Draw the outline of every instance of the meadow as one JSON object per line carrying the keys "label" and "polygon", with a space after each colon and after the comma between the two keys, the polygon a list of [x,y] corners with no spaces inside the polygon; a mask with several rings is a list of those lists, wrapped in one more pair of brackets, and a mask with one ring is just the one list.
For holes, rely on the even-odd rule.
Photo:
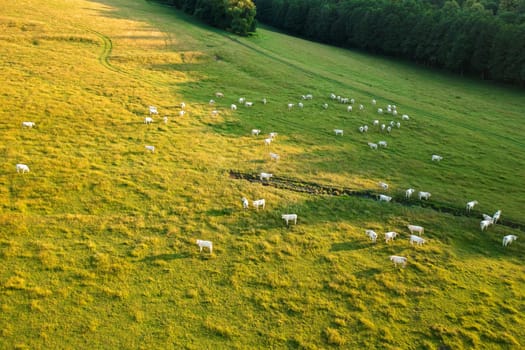
{"label": "meadow", "polygon": [[[153,2],[114,0],[25,0],[0,4],[0,98],[0,209],[0,348],[5,349],[431,349],[517,349],[525,347],[525,247],[523,231],[505,224],[511,222],[524,226],[525,188],[524,91],[443,74],[400,62],[308,42],[262,27],[253,37],[241,38],[204,26],[185,15]],[[460,209],[471,199],[480,201],[471,215],[453,215],[423,207],[415,198],[410,206],[348,196],[310,195],[230,178],[230,169],[253,174],[263,171],[299,181],[380,192],[377,183],[382,180],[390,185],[389,193],[398,199],[408,187],[432,193],[431,201]],[[411,119],[387,136],[373,129],[362,135],[356,128],[375,119],[389,121],[391,116],[379,116],[370,102],[375,98],[379,107],[394,104]],[[427,243],[419,248],[409,245],[407,223],[424,225]],[[366,110],[350,112],[329,98],[330,93],[355,98]],[[501,208],[502,223],[480,232],[481,213],[492,213]],[[241,198],[266,199],[266,210],[242,210]],[[407,268],[395,268],[387,257],[394,254],[408,256]],[[285,211],[299,214],[298,224],[287,228],[280,217]],[[315,97],[301,109],[285,107],[309,92]],[[195,239],[213,240],[214,253],[199,252]],[[143,124],[150,105],[158,106],[159,114],[151,125]],[[253,107],[228,108],[242,96],[255,103]],[[518,240],[504,249],[500,239],[507,234],[517,234]],[[383,233],[391,230],[401,234],[393,243],[384,244]],[[364,235],[365,229],[373,229],[381,235],[375,245]],[[388,141],[388,148],[372,151],[366,142]],[[269,148],[262,141],[271,130],[280,133]],[[32,171],[17,175],[16,163],[26,163]],[[35,121],[35,129],[21,128],[22,121]],[[445,157],[440,163],[429,161],[433,153]],[[279,162],[270,161],[269,151],[281,155]],[[180,103],[185,101],[187,114],[179,117]],[[260,137],[250,135],[252,127],[263,130]],[[333,128],[345,129],[344,136],[335,137]],[[145,145],[155,145],[155,153],[146,152]],[[225,98],[214,98],[217,91],[224,92]]]}

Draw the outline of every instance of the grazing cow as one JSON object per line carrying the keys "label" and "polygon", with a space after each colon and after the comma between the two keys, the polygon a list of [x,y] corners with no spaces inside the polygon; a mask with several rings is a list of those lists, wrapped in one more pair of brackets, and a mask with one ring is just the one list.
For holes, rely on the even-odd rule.
{"label": "grazing cow", "polygon": [[292,103],[288,103],[287,107],[288,105],[288,110],[291,110],[294,106],[294,104]]}
{"label": "grazing cow", "polygon": [[397,122],[396,125],[397,128],[400,128],[401,124],[400,122]]}
{"label": "grazing cow", "polygon": [[261,174],[260,172],[260,179],[261,181],[266,180],[270,180],[271,177],[273,177],[273,174],[269,173],[262,172]]}
{"label": "grazing cow", "polygon": [[328,104],[326,103],[322,105],[323,110],[324,109],[328,109]]}
{"label": "grazing cow", "polygon": [[493,224],[493,221],[491,220],[482,220],[480,223],[480,227],[481,231],[482,231],[486,230],[489,226]]}
{"label": "grazing cow", "polygon": [[388,190],[389,187],[388,184],[387,184],[383,182],[379,182],[378,185],[384,190]]}
{"label": "grazing cow", "polygon": [[425,239],[422,238],[416,235],[411,235],[410,238],[410,244],[416,243],[417,245],[421,245],[425,243]]}
{"label": "grazing cow", "polygon": [[168,118],[169,117],[165,116],[163,118],[164,123],[167,124],[168,122]]}
{"label": "grazing cow", "polygon": [[149,106],[149,109],[150,115],[153,114],[158,115],[158,112],[157,107],[153,106]]}
{"label": "grazing cow", "polygon": [[181,116],[181,117],[185,115],[186,113],[186,111],[182,110],[180,111],[179,112],[179,116]]}
{"label": "grazing cow", "polygon": [[404,267],[406,267],[407,262],[407,258],[405,257],[393,255],[389,257],[390,259],[394,264],[394,266],[398,266],[396,265],[400,264]]}
{"label": "grazing cow", "polygon": [[246,107],[252,107],[253,106],[253,102],[249,102],[247,101],[244,103]]}
{"label": "grazing cow", "polygon": [[418,194],[419,199],[422,200],[422,199],[429,200],[430,196],[431,198],[431,194],[430,192],[426,192],[420,191]]}
{"label": "grazing cow", "polygon": [[389,232],[386,232],[385,235],[385,239],[386,243],[387,243],[392,240],[394,240],[397,235],[397,233],[393,231]]}
{"label": "grazing cow", "polygon": [[341,129],[334,129],[335,135],[338,136],[336,135],[341,135],[342,137],[343,133],[343,130]]}
{"label": "grazing cow", "polygon": [[378,147],[378,145],[376,143],[368,142],[368,146],[372,149],[377,149]]}
{"label": "grazing cow", "polygon": [[256,200],[252,202],[253,206],[258,210],[259,206],[262,206],[262,209],[265,209],[265,199],[258,199],[260,200]]}
{"label": "grazing cow", "polygon": [[376,105],[376,103],[377,103],[375,99],[372,99],[372,105]]}
{"label": "grazing cow", "polygon": [[154,120],[150,117],[145,117],[144,122],[146,124],[151,124],[153,121]]}
{"label": "grazing cow", "polygon": [[299,102],[298,105],[299,108],[303,108],[304,106],[305,105],[301,102]]}
{"label": "grazing cow", "polygon": [[375,243],[378,235],[377,234],[375,231],[367,229],[365,232],[365,233],[371,240],[371,241]]}
{"label": "grazing cow", "polygon": [[282,219],[284,219],[285,220],[287,225],[289,224],[289,221],[293,221],[295,225],[296,223],[297,225],[297,214],[282,214]]}
{"label": "grazing cow", "polygon": [[431,159],[432,161],[436,161],[438,162],[442,160],[443,158],[442,156],[436,155],[432,155]]}
{"label": "grazing cow", "polygon": [[24,121],[23,123],[22,121],[22,127],[25,128],[33,128],[36,124],[33,122],[28,121]]}
{"label": "grazing cow", "polygon": [[272,138],[268,138],[264,140],[264,144],[267,146],[269,146],[271,144],[272,140]]}
{"label": "grazing cow", "polygon": [[264,104],[267,104],[267,100],[268,99],[264,98],[260,101]]}
{"label": "grazing cow", "polygon": [[496,224],[499,219],[501,215],[501,210],[498,210],[493,216],[493,223]]}
{"label": "grazing cow", "polygon": [[211,241],[201,240],[197,239],[196,242],[200,249],[200,252],[202,252],[203,248],[207,248],[208,249],[210,254],[211,254],[213,249],[213,245]]}
{"label": "grazing cow", "polygon": [[405,193],[406,198],[409,199],[415,191],[413,188],[410,188],[406,190]]}
{"label": "grazing cow", "polygon": [[474,201],[467,202],[466,207],[466,209],[469,213],[473,208],[474,206],[478,204],[478,201],[474,200]]}
{"label": "grazing cow", "polygon": [[278,154],[270,152],[270,156],[271,160],[275,160],[276,161],[280,159],[280,156]]}
{"label": "grazing cow", "polygon": [[424,234],[424,228],[422,226],[414,225],[407,225],[408,228],[410,232],[410,233],[414,234],[412,233]]}
{"label": "grazing cow", "polygon": [[186,104],[183,102],[180,103],[180,108],[183,109],[186,107]]}
{"label": "grazing cow", "polygon": [[151,145],[147,145],[146,144],[145,149],[151,152],[152,153],[154,153],[155,149],[155,147]]}
{"label": "grazing cow", "polygon": [[21,171],[23,173],[29,172],[30,171],[28,166],[25,164],[24,164],[18,163],[20,164],[16,164],[16,170],[18,174]]}
{"label": "grazing cow", "polygon": [[215,95],[217,98],[223,98],[224,96],[225,95],[221,92],[216,92]]}
{"label": "grazing cow", "polygon": [[382,147],[385,148],[387,147],[387,142],[385,141],[379,141],[377,144]]}
{"label": "grazing cow", "polygon": [[379,120],[374,120],[373,123],[374,126],[379,126]]}
{"label": "grazing cow", "polygon": [[261,131],[260,129],[252,129],[251,131],[251,135],[253,136],[255,136],[253,135],[258,136]]}
{"label": "grazing cow", "polygon": [[240,104],[244,104],[246,100],[244,97],[240,97],[242,98],[239,98],[238,103]]}
{"label": "grazing cow", "polygon": [[404,114],[403,116],[402,114],[402,120],[409,120],[410,119],[408,115]]}
{"label": "grazing cow", "polygon": [[502,243],[505,248],[507,246],[517,239],[517,236],[515,235],[507,235],[503,237],[503,239]]}
{"label": "grazing cow", "polygon": [[352,112],[352,108],[353,109],[351,105],[349,105],[348,107],[347,105],[347,110],[348,112]]}
{"label": "grazing cow", "polygon": [[377,114],[383,114],[383,109],[382,108],[378,108],[377,112],[379,113]]}
{"label": "grazing cow", "polygon": [[483,213],[482,216],[484,221],[485,220],[493,222],[494,221],[493,217],[492,217],[488,215]]}
{"label": "grazing cow", "polygon": [[276,132],[271,132],[270,134],[269,132],[269,137],[273,139],[277,137],[276,136],[279,134]]}
{"label": "grazing cow", "polygon": [[392,197],[386,195],[380,194],[378,198],[379,202],[380,201],[390,202],[392,199]]}
{"label": "grazing cow", "polygon": [[212,110],[211,113],[212,116],[217,116],[219,112],[217,111],[219,110]]}
{"label": "grazing cow", "polygon": [[364,110],[364,105],[362,104],[359,105],[359,110],[362,111]]}
{"label": "grazing cow", "polygon": [[244,209],[248,209],[249,207],[249,202],[247,198],[244,197],[241,199],[242,203]]}
{"label": "grazing cow", "polygon": [[230,108],[232,111],[236,111],[237,110],[237,106],[235,104],[231,104]]}

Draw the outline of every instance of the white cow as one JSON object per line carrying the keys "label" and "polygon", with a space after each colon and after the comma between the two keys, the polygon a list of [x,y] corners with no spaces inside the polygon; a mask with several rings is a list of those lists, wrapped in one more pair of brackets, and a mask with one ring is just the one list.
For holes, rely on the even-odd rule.
{"label": "white cow", "polygon": [[473,208],[474,206],[478,204],[478,201],[474,200],[474,201],[467,202],[466,207],[466,209],[469,213]]}
{"label": "white cow", "polygon": [[181,116],[181,117],[185,115],[186,113],[186,111],[182,110],[180,111],[179,112],[179,116]]}
{"label": "white cow", "polygon": [[408,115],[404,114],[402,116],[402,120],[409,120],[410,118]]}
{"label": "white cow", "polygon": [[418,196],[420,200],[424,199],[427,200],[431,197],[431,193],[430,192],[426,192],[420,191],[418,194]]}
{"label": "white cow", "polygon": [[383,114],[383,109],[382,108],[378,108],[377,112],[379,113],[377,114]]}
{"label": "white cow", "polygon": [[499,219],[501,215],[501,210],[498,210],[493,216],[493,223],[496,224]]}
{"label": "white cow", "polygon": [[245,209],[249,208],[249,202],[247,198],[244,197],[241,199],[244,210]]}
{"label": "white cow", "polygon": [[282,219],[284,219],[285,220],[287,225],[288,225],[289,221],[293,221],[295,225],[296,223],[297,225],[297,214],[282,214]]}
{"label": "white cow", "polygon": [[215,95],[217,98],[223,98],[224,96],[225,95],[221,92],[216,92]]}
{"label": "white cow", "polygon": [[24,164],[18,163],[20,164],[16,164],[16,170],[18,174],[21,171],[23,173],[29,172],[30,171],[28,166],[25,164]]}
{"label": "white cow", "polygon": [[436,154],[432,155],[431,159],[432,161],[436,161],[438,162],[442,160],[443,158],[442,156],[438,155],[434,155]]}
{"label": "white cow", "polygon": [[480,227],[481,231],[482,231],[486,230],[489,226],[493,224],[493,221],[491,220],[482,220],[480,223]]}
{"label": "white cow", "polygon": [[343,130],[341,129],[334,129],[335,135],[341,135],[342,137],[343,133]]}
{"label": "white cow", "polygon": [[386,243],[387,243],[392,240],[394,240],[397,235],[397,233],[393,231],[389,232],[386,232],[385,235],[385,239]]}
{"label": "white cow", "polygon": [[348,106],[347,107],[347,112],[352,112],[352,108],[353,109],[351,105],[350,105]]}
{"label": "white cow", "polygon": [[378,235],[377,234],[375,231],[367,229],[365,232],[365,233],[372,241],[373,242],[375,243]]}
{"label": "white cow", "polygon": [[276,132],[270,132],[269,135],[269,137],[273,139],[277,137],[276,136],[279,134]]}
{"label": "white cow", "polygon": [[326,103],[322,105],[323,110],[324,109],[328,109],[328,104]]}
{"label": "white cow", "polygon": [[145,149],[151,152],[152,153],[154,153],[155,149],[155,147],[151,145],[147,145],[146,144]]}
{"label": "white cow", "polygon": [[299,102],[298,105],[299,108],[303,108],[304,106],[305,105],[301,102]]}
{"label": "white cow", "polygon": [[151,124],[153,122],[153,118],[149,117],[145,117],[144,122],[146,124]]}
{"label": "white cow", "polygon": [[378,145],[376,143],[368,142],[368,146],[372,149],[377,149],[378,147]]}
{"label": "white cow", "polygon": [[421,245],[425,243],[425,239],[422,238],[416,235],[411,235],[410,238],[410,242],[411,244],[416,243],[417,245]]}
{"label": "white cow", "polygon": [[415,191],[413,188],[410,188],[406,190],[405,193],[406,198],[409,199]]}
{"label": "white cow", "polygon": [[258,136],[261,131],[260,129],[252,129],[251,132],[252,137],[253,135]]}
{"label": "white cow", "polygon": [[259,207],[262,206],[262,209],[265,209],[265,199],[258,199],[260,200],[256,200],[252,202],[253,206],[258,210]]}
{"label": "white cow", "polygon": [[237,110],[237,106],[235,104],[231,104],[230,108],[232,111],[236,111]]}
{"label": "white cow", "polygon": [[246,100],[244,97],[240,97],[242,98],[239,98],[238,103],[240,104],[244,104]]}
{"label": "white cow", "polygon": [[408,228],[410,232],[410,233],[414,234],[412,233],[424,234],[424,228],[422,226],[414,225],[407,225]]}
{"label": "white cow", "polygon": [[406,267],[407,262],[407,258],[405,257],[393,255],[389,257],[390,259],[394,264],[396,267],[399,263],[400,264],[404,267]]}
{"label": "white cow", "polygon": [[268,138],[264,140],[264,144],[267,146],[269,146],[271,144],[272,140],[272,138]]}
{"label": "white cow", "polygon": [[261,172],[260,175],[260,179],[261,181],[266,180],[270,180],[271,177],[273,177],[273,174],[269,173]]}
{"label": "white cow", "polygon": [[22,121],[22,127],[27,128],[33,128],[36,124],[33,122],[28,121],[24,121],[23,123]]}
{"label": "white cow", "polygon": [[294,106],[294,104],[292,103],[288,103],[287,107],[288,105],[288,110],[291,110]]}
{"label": "white cow", "polygon": [[381,194],[380,193],[378,201],[379,200],[380,201],[390,202],[392,199],[392,197],[390,196],[385,195]]}
{"label": "white cow", "polygon": [[201,240],[197,239],[196,242],[200,249],[200,252],[202,252],[203,248],[207,248],[211,254],[213,249],[213,245],[211,241]]}
{"label": "white cow", "polygon": [[387,146],[387,142],[385,141],[379,141],[378,143],[378,147],[379,146],[386,148]]}
{"label": "white cow", "polygon": [[270,152],[270,156],[271,160],[275,160],[276,161],[280,159],[280,156],[278,154]]}
{"label": "white cow", "polygon": [[376,105],[376,103],[377,103],[375,99],[372,99],[372,105]]}
{"label": "white cow", "polygon": [[383,182],[379,182],[378,185],[384,190],[388,190],[389,186],[389,185]]}
{"label": "white cow", "polygon": [[163,118],[164,123],[167,124],[168,122],[168,118],[169,117],[165,116]]}
{"label": "white cow", "polygon": [[502,243],[505,248],[507,246],[517,239],[517,236],[515,235],[507,235],[503,237],[503,239]]}
{"label": "white cow", "polygon": [[379,126],[379,122],[380,124],[379,120],[374,120],[373,123],[374,126]]}
{"label": "white cow", "polygon": [[244,103],[246,107],[252,107],[253,106],[253,102],[249,102],[247,101]]}
{"label": "white cow", "polygon": [[218,110],[212,110],[211,113],[212,116],[217,116],[219,114]]}
{"label": "white cow", "polygon": [[186,104],[183,102],[180,103],[180,108],[183,109],[186,107]]}
{"label": "white cow", "polygon": [[153,114],[158,115],[158,112],[157,107],[153,106],[149,106],[149,109],[150,115]]}
{"label": "white cow", "polygon": [[492,217],[488,215],[483,213],[482,215],[483,219],[484,220],[493,222],[494,221],[493,217]]}

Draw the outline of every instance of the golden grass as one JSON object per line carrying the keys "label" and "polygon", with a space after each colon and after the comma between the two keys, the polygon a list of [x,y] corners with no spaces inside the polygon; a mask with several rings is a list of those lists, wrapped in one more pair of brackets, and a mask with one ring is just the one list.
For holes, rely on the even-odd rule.
{"label": "golden grass", "polygon": [[[524,107],[521,93],[460,81],[378,59],[297,40],[263,29],[254,38],[240,39],[203,27],[162,6],[145,2],[60,0],[43,3],[28,0],[3,4],[0,20],[0,52],[3,57],[0,114],[0,153],[5,161],[0,164],[0,312],[1,347],[25,349],[46,348],[253,348],[439,348],[519,347],[523,345],[523,243],[519,240],[503,250],[500,236],[520,231],[498,226],[480,235],[477,218],[455,217],[420,208],[346,197],[310,196],[228,178],[229,168],[254,173],[265,171],[329,185],[373,189],[381,179],[391,183],[393,192],[402,190],[410,178],[417,187],[441,185],[435,200],[462,206],[464,198],[477,194],[470,187],[474,179],[481,184],[480,211],[503,208],[503,216],[520,219],[522,180],[510,176],[522,165],[519,117]],[[406,127],[415,137],[391,136],[398,148],[374,155],[360,147],[366,137],[348,132],[349,138],[333,141],[333,127],[349,129],[375,115],[369,110],[352,117],[338,111],[323,113],[313,104],[289,112],[283,106],[312,91],[316,100],[333,91],[367,101],[371,95],[406,107],[416,122]],[[425,154],[441,143],[431,139],[440,131],[451,145],[445,148],[452,165],[422,166]],[[408,222],[425,225],[427,245],[415,248],[408,244]],[[395,229],[402,235],[388,246],[381,235],[374,246],[363,234],[367,227],[381,233]],[[248,131],[254,127],[280,133],[269,149]],[[267,199],[266,210],[241,210],[240,197]],[[394,268],[386,258],[392,254],[406,254],[410,261],[406,269]],[[253,109],[228,110],[240,95],[256,102]],[[211,239],[214,244],[214,254],[199,253],[194,239]],[[286,227],[279,216],[284,212],[298,212],[299,225]],[[158,107],[160,114],[150,126],[143,123],[150,104]],[[28,163],[29,174],[15,174],[15,163]],[[227,95],[214,106],[207,104],[217,90]],[[488,159],[479,168],[468,148]],[[22,120],[36,121],[36,129],[21,129]],[[450,125],[465,113],[460,132]],[[496,172],[495,160],[514,166]],[[186,117],[178,117],[182,100],[188,105]],[[494,96],[501,98],[505,108],[487,102]],[[494,138],[510,151],[500,156]],[[269,151],[282,155],[280,162],[270,162]],[[145,152],[146,144],[156,145],[155,154]],[[259,102],[263,96],[270,100],[265,111]],[[421,126],[427,122],[437,133]],[[487,139],[488,148],[477,145]]]}

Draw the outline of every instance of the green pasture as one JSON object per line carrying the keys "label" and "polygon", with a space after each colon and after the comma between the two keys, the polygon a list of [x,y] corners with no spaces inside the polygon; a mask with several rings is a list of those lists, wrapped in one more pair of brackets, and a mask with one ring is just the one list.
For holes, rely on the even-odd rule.
{"label": "green pasture", "polygon": [[[154,2],[114,0],[7,1],[0,5],[0,156],[0,349],[519,349],[525,347],[525,235],[506,223],[524,225],[525,189],[525,92],[446,74],[399,62],[304,41],[262,27],[250,38],[241,38],[200,25],[190,17]],[[248,173],[270,172],[280,177],[379,193],[378,181],[388,182],[392,203],[345,196],[315,196],[230,178],[230,169]],[[430,200],[460,210],[470,200],[480,201],[472,214],[454,216],[420,206],[416,198],[407,206],[397,201],[408,187],[433,193]],[[409,245],[407,224],[424,225],[426,244],[419,247]],[[501,223],[480,232],[481,213],[491,214],[502,209]],[[391,134],[381,133],[371,125],[374,120],[402,122]],[[240,198],[266,199],[266,208],[243,210]],[[330,98],[330,93],[357,100],[352,112]],[[214,253],[199,252],[195,239],[213,240]],[[393,268],[389,255],[408,256],[407,268]],[[396,104],[399,116],[377,115],[376,108]],[[287,228],[280,216],[284,213],[298,213],[298,224]],[[143,123],[151,104],[160,111],[150,126]],[[516,234],[519,239],[504,249],[501,243],[503,235]],[[301,95],[312,93],[314,98],[288,111],[287,104],[301,102]],[[388,230],[400,233],[394,243],[385,244],[383,236]],[[371,150],[366,142],[388,141],[387,149]],[[364,235],[365,229],[373,229],[380,235],[375,245]],[[269,147],[262,142],[272,130],[279,134]],[[16,163],[28,164],[30,173],[16,174]],[[237,103],[240,96],[255,103],[250,109]],[[22,128],[22,121],[35,121],[35,129]],[[440,163],[430,161],[432,153],[444,156]],[[358,133],[359,125],[369,124],[369,133]],[[278,162],[270,160],[269,151],[281,155]],[[180,116],[180,102],[186,102],[186,115]],[[254,127],[262,130],[260,137],[249,134]],[[333,129],[344,129],[344,135],[335,137]],[[155,145],[155,153],[148,152],[144,145]]]}

